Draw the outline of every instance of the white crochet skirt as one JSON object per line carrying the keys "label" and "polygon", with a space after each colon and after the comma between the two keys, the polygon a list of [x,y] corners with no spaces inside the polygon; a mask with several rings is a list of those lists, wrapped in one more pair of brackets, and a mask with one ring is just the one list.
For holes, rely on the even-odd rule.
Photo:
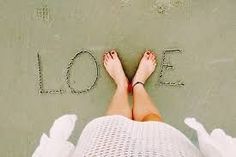
{"label": "white crochet skirt", "polygon": [[88,123],[82,132],[77,144],[73,157],[203,157],[199,151],[180,131],[165,123],[161,122],[147,121],[149,122],[140,122],[134,121],[122,116],[118,115],[112,116],[106,116],[95,119]]}

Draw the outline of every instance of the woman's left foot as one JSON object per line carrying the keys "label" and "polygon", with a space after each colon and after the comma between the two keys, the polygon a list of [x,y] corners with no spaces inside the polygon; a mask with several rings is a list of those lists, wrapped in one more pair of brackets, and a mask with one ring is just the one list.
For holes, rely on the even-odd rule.
{"label": "woman's left foot", "polygon": [[103,58],[104,65],[106,70],[113,79],[117,85],[119,87],[128,89],[128,80],[125,74],[121,63],[117,53],[115,50],[113,50],[109,52],[105,52]]}
{"label": "woman's left foot", "polygon": [[157,63],[156,61],[156,57],[155,53],[149,50],[148,51],[144,51],[146,52],[144,53],[142,58],[139,64],[139,66],[134,77],[132,82],[132,86],[137,82],[142,82],[144,84],[145,82],[154,71],[156,67]]}

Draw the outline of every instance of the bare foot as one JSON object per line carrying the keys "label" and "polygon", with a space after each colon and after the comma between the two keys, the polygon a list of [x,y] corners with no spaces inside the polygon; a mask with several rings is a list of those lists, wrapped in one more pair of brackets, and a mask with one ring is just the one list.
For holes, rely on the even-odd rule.
{"label": "bare foot", "polygon": [[156,62],[156,57],[154,53],[154,52],[148,50],[148,51],[145,52],[139,64],[139,66],[134,77],[132,83],[132,87],[136,82],[140,82],[145,83],[145,82],[154,71],[157,63]]}
{"label": "bare foot", "polygon": [[103,57],[104,61],[104,65],[106,70],[113,79],[117,85],[119,87],[124,88],[128,88],[128,80],[125,74],[121,63],[117,53],[115,50],[113,50],[109,52],[105,52]]}

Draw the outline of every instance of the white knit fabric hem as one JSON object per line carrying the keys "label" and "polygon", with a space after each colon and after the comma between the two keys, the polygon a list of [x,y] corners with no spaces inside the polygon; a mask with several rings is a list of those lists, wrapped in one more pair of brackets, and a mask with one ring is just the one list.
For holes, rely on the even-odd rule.
{"label": "white knit fabric hem", "polygon": [[178,130],[167,124],[162,122],[151,121],[145,122],[139,122],[131,120],[123,116],[117,115],[107,116],[97,118],[88,123],[82,132],[77,144],[76,149],[72,157],[132,157],[197,157],[202,157],[202,156],[198,149],[187,139],[185,135]]}

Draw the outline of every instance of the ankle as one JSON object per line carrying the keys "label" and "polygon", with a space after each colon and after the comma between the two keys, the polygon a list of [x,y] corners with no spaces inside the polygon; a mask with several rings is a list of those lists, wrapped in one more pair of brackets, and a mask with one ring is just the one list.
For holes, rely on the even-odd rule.
{"label": "ankle", "polygon": [[132,90],[135,91],[143,90],[144,88],[144,84],[140,83],[135,84],[133,87],[132,85]]}
{"label": "ankle", "polygon": [[132,81],[132,86],[134,86],[137,82],[141,82],[141,83],[145,84],[146,80],[139,77],[134,77]]}
{"label": "ankle", "polygon": [[128,83],[124,83],[126,84],[117,84],[117,89],[121,91],[123,91],[126,90],[124,91],[128,90]]}
{"label": "ankle", "polygon": [[134,82],[132,83],[132,87],[136,87],[135,86],[140,84],[140,85],[144,86],[145,82],[139,81]]}

